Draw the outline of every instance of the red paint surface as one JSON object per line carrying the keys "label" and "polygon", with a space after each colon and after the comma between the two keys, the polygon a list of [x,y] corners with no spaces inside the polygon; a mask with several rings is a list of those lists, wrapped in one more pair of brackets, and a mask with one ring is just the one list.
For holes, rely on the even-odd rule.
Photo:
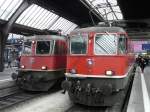
{"label": "red paint surface", "polygon": [[[115,72],[115,75],[120,75],[118,76],[124,75],[127,71],[129,67],[130,66],[132,61],[130,61],[130,57],[126,56],[68,56],[67,61],[67,68],[68,70],[73,68],[77,70],[77,74],[94,75],[104,75],[106,70],[111,70]],[[89,59],[92,59],[93,63],[92,65],[89,65],[87,60]]]}
{"label": "red paint surface", "polygon": [[34,69],[41,70],[42,65],[43,66],[46,66],[47,68],[47,70],[59,69],[66,68],[66,57],[65,55],[63,56],[21,56],[21,65],[24,65],[25,67],[25,69]]}

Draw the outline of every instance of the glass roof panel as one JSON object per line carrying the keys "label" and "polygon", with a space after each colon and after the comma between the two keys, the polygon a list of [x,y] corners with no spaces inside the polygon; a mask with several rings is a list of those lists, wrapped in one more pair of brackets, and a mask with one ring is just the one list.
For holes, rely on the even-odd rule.
{"label": "glass roof panel", "polygon": [[0,0],[0,19],[7,20],[8,20],[20,5],[21,4],[23,0]]}
{"label": "glass roof panel", "polygon": [[[49,26],[48,24],[44,24],[45,21],[46,23],[45,19],[46,20],[48,21],[49,19],[52,21],[49,21],[49,24],[53,22],[55,19],[55,18],[59,17],[57,15],[37,5],[34,4],[32,5],[26,10],[25,10],[17,20],[16,23],[28,26],[39,29],[47,28]],[[46,26],[41,26],[44,25]]]}
{"label": "glass roof panel", "polygon": [[[45,9],[35,4],[32,5],[27,9],[23,12],[17,20],[16,23],[31,27],[39,29],[45,29],[56,30],[60,30],[58,29],[62,30],[63,33],[67,32],[69,27],[71,27],[71,25],[77,26],[77,25],[61,17],[60,17],[52,12]],[[72,29],[75,28],[74,26]]]}
{"label": "glass roof panel", "polygon": [[72,24],[67,30],[65,33],[68,34],[78,26],[74,24]]}
{"label": "glass roof panel", "polygon": [[[70,32],[71,31],[75,28],[77,27],[77,25],[61,17],[48,29],[53,30],[61,30],[62,32],[62,34],[69,34]],[[71,28],[73,29],[69,28],[73,25],[75,26],[73,27]],[[68,29],[72,29],[70,30]]]}
{"label": "glass roof panel", "polygon": [[118,20],[123,19],[123,17],[120,9],[118,5],[116,0],[86,0],[86,2],[90,4],[92,7],[93,8],[105,19],[108,20]]}

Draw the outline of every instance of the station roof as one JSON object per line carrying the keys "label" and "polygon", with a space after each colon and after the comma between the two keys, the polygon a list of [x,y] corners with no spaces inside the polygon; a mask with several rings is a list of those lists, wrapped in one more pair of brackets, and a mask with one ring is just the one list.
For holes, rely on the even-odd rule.
{"label": "station roof", "polygon": [[[66,0],[25,0],[32,3],[32,5],[28,8],[20,15],[15,23],[25,26],[41,30],[47,29],[50,30],[61,30],[63,34],[67,34],[71,31],[77,27],[89,26],[94,24],[94,25],[98,23],[98,22],[105,21],[107,17],[108,18],[112,20],[111,15],[117,19],[121,17],[122,19],[122,16],[118,16],[120,9],[118,12],[118,8],[116,0],[114,0],[110,2],[107,0],[103,0],[100,2],[97,0],[72,0],[74,1]],[[19,7],[23,1],[24,0],[1,0],[0,3],[0,19],[1,19],[5,21],[9,21],[10,17],[12,16]],[[96,10],[97,8],[98,6],[98,10]],[[104,14],[104,12],[106,13],[108,14]],[[105,11],[103,10],[106,9]]]}
{"label": "station roof", "polygon": [[123,18],[123,16],[119,6],[117,2],[117,0],[86,0],[86,2],[90,4],[92,7],[93,8],[106,20],[122,20]]}
{"label": "station roof", "polygon": [[[78,26],[78,25],[54,13],[50,10],[45,9],[35,4],[33,4],[23,12],[17,20],[16,23],[19,24],[42,30],[44,29],[53,30],[61,30],[63,34],[67,34],[71,31]],[[0,19],[8,21],[9,19],[17,9],[23,1],[24,0],[1,0],[0,3]]]}
{"label": "station roof", "polygon": [[147,0],[141,0],[143,1],[139,0],[117,0],[121,10],[124,16],[124,19],[129,20],[138,20],[142,19],[141,20],[145,19],[149,19],[150,18],[149,9],[150,11],[149,1]]}
{"label": "station roof", "polygon": [[27,26],[39,29],[43,30],[41,29],[57,30],[62,30],[63,33],[67,34],[72,30],[77,27],[77,24],[74,23],[64,18],[59,16],[56,14],[41,7],[35,4],[31,5],[28,9],[23,12],[17,20],[16,23]]}
{"label": "station roof", "polygon": [[[124,20],[129,21],[129,27],[135,27],[143,28],[148,27],[147,29],[149,28],[150,24],[149,18],[150,18],[149,10],[148,1],[144,0],[141,2],[142,1],[130,0],[0,0],[0,25],[1,27],[1,21],[6,21],[2,23],[6,23],[11,17],[19,7],[23,1],[27,1],[31,3],[33,3],[19,16],[14,25],[13,33],[17,32],[18,33],[23,31],[33,33],[29,30],[37,31],[36,30],[40,32],[43,30],[55,30],[59,31],[61,30],[63,34],[68,34],[74,29],[78,27],[82,27],[94,25],[101,21],[114,20],[120,21]],[[141,6],[145,6],[143,7],[141,9]]]}

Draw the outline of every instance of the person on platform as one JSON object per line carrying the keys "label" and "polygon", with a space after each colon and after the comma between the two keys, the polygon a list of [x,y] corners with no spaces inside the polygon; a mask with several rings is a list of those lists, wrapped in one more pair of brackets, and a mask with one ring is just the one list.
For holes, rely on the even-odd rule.
{"label": "person on platform", "polygon": [[141,68],[142,74],[144,71],[145,66],[146,68],[146,62],[144,58],[142,57],[139,61],[139,63]]}
{"label": "person on platform", "polygon": [[11,69],[11,59],[12,58],[8,57],[8,63],[7,68],[9,68],[10,67]]}
{"label": "person on platform", "polygon": [[19,55],[16,59],[16,63],[18,68],[20,67],[20,57]]}

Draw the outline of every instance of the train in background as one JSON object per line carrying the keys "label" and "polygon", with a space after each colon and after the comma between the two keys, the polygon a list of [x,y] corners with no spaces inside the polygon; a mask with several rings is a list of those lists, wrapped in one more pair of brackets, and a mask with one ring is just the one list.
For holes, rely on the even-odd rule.
{"label": "train in background", "polygon": [[69,51],[67,55],[67,68],[65,73],[66,79],[62,84],[63,89],[67,90],[70,98],[73,102],[90,106],[112,106],[118,102],[119,102],[120,98],[125,96],[130,80],[132,77],[135,66],[134,61],[135,63],[135,58],[133,52],[132,54],[133,49],[131,45],[130,40],[125,30],[119,27],[100,27],[91,27],[76,29],[70,33],[69,42]]}
{"label": "train in background", "polygon": [[14,75],[14,79],[16,79],[16,82],[19,87],[25,90],[34,91],[47,91],[55,84],[61,82],[64,78],[65,75],[64,75],[66,67],[66,60],[67,46],[67,42],[66,37],[62,36],[54,35],[37,35],[35,36],[27,37],[25,41],[24,40],[23,50],[22,54],[20,58],[20,67],[18,71],[18,74]]}

